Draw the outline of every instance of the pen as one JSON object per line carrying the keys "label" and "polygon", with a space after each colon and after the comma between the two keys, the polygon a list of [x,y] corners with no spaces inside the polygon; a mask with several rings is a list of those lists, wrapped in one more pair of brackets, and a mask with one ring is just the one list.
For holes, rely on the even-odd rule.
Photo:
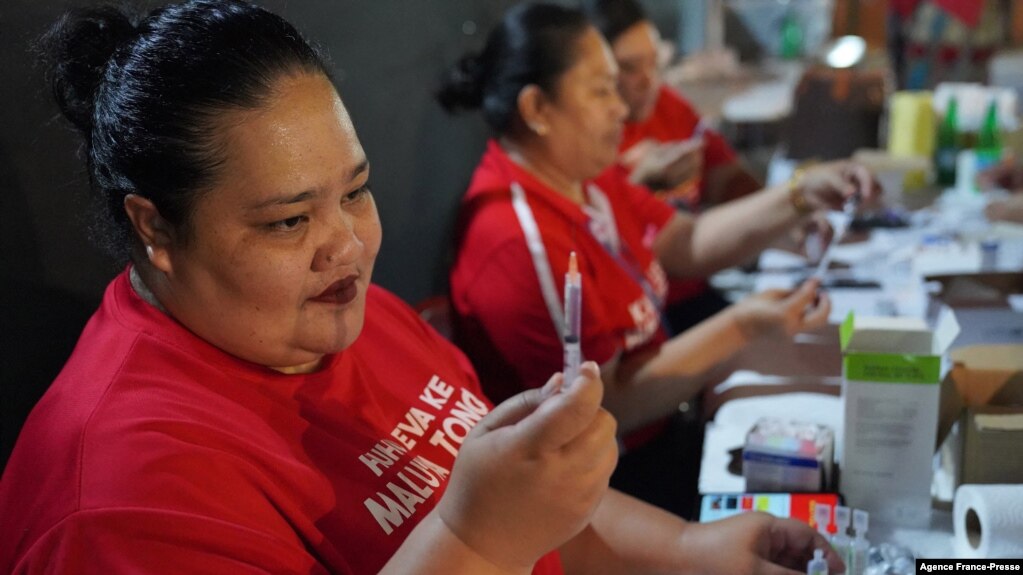
{"label": "pen", "polygon": [[570,253],[568,272],[565,276],[564,300],[565,318],[565,331],[563,335],[564,355],[564,364],[563,368],[564,380],[564,385],[571,385],[578,375],[581,359],[580,339],[581,333],[581,297],[582,285],[575,252]]}

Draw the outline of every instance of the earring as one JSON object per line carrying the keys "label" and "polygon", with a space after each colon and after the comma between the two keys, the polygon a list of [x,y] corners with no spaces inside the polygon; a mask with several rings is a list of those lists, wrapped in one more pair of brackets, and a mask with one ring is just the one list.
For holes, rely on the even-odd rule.
{"label": "earring", "polygon": [[530,124],[530,129],[536,133],[541,136],[546,136],[548,129],[546,125],[540,124]]}
{"label": "earring", "polygon": [[145,249],[148,259],[152,260],[154,256],[154,251],[152,246],[147,244],[145,247]]}

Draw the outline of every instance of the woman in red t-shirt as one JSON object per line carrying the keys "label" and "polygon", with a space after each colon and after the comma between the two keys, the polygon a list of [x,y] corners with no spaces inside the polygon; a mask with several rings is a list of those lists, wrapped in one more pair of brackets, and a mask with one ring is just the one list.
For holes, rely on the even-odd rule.
{"label": "woman in red t-shirt", "polygon": [[[599,513],[645,521],[650,512],[606,489],[617,456],[613,420],[600,406],[602,387],[596,365],[583,364],[579,377],[560,393],[561,377],[491,410],[464,358],[397,298],[370,284],[382,236],[365,153],[322,59],[288,22],[258,7],[236,0],[191,0],[135,17],[112,7],[76,9],[57,22],[47,39],[53,53],[53,87],[62,111],[83,135],[93,189],[103,201],[106,243],[130,264],[111,284],[67,364],[28,419],[0,482],[0,573],[309,573],[562,574],[558,548],[578,540],[575,549],[600,539],[590,522]],[[653,515],[650,531],[678,535],[670,520]]]}
{"label": "woman in red t-shirt", "polygon": [[806,221],[815,209],[836,208],[855,193],[871,199],[877,192],[876,183],[863,168],[844,162],[815,167],[796,179],[695,216],[679,212],[628,181],[624,171],[607,169],[614,163],[627,109],[616,90],[617,68],[605,41],[580,12],[546,5],[527,5],[513,9],[490,35],[482,53],[463,58],[438,96],[449,109],[481,108],[496,137],[488,147],[464,199],[456,235],[457,253],[451,276],[452,305],[457,314],[459,338],[495,398],[542,384],[542,373],[561,366],[560,299],[569,253],[577,251],[583,286],[582,355],[599,363],[606,386],[605,403],[627,436],[663,419],[701,390],[709,371],[755,339],[784,337],[825,323],[830,305],[812,280],[792,292],[772,291],[746,299],[677,336],[667,339],[661,318],[667,277],[701,276],[747,260],[775,238]]}

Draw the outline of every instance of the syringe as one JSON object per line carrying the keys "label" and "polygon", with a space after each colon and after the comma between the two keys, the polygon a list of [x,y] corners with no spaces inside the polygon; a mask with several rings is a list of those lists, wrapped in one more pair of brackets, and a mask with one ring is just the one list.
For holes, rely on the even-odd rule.
{"label": "syringe", "polygon": [[837,221],[834,230],[834,235],[822,254],[815,271],[811,277],[823,280],[832,259],[832,248],[841,242],[852,223],[852,221],[859,206],[860,198],[858,194],[848,197],[844,204],[842,212],[844,217]]}
{"label": "syringe", "polygon": [[568,272],[565,276],[564,301],[565,317],[565,331],[563,335],[564,353],[564,385],[571,385],[578,375],[581,362],[581,351],[580,347],[581,331],[581,309],[582,285],[575,252],[570,253]]}

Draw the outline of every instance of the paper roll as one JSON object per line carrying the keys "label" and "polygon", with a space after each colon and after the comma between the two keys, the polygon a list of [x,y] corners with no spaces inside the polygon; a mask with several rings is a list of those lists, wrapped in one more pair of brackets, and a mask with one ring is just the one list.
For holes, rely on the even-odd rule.
{"label": "paper roll", "polygon": [[953,506],[954,538],[957,555],[962,558],[1023,558],[1023,484],[995,484],[991,485],[965,484],[956,489]]}

